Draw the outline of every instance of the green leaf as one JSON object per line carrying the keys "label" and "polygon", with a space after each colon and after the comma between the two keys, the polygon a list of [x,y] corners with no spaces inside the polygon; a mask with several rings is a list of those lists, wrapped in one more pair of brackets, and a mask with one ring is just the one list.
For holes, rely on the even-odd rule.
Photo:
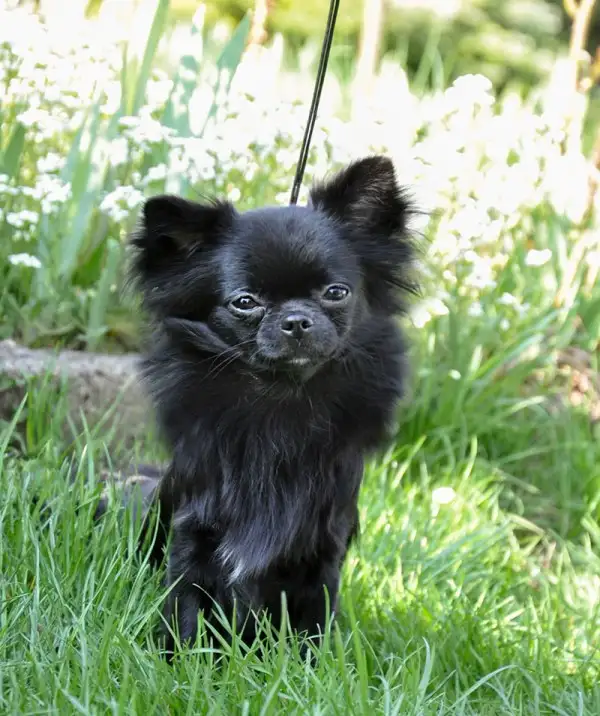
{"label": "green leaf", "polygon": [[[414,77],[412,85],[415,91],[419,94],[425,91],[429,81],[435,76],[439,75],[439,65],[442,64],[439,48],[442,34],[442,25],[438,22],[433,22],[427,35],[427,39],[419,65]],[[437,75],[433,73],[437,69]]]}
{"label": "green leaf", "polygon": [[250,13],[247,13],[238,25],[232,36],[226,45],[218,59],[216,64],[217,68],[217,78],[213,88],[213,100],[205,121],[201,134],[203,134],[209,121],[214,117],[218,109],[218,99],[223,91],[226,95],[229,91],[236,71],[242,59],[251,25],[251,18]]}
{"label": "green leaf", "polygon": [[144,102],[146,88],[147,82],[151,72],[154,59],[159,42],[165,30],[169,12],[169,0],[158,0],[156,10],[137,79],[132,109],[132,114],[136,115]]}
{"label": "green leaf", "polygon": [[591,340],[595,345],[600,339],[600,295],[596,295],[589,299],[581,297],[580,300],[579,314],[585,328]]}
{"label": "green leaf", "polygon": [[101,118],[100,109],[103,97],[99,96],[94,105],[88,127],[85,128],[79,140],[80,146],[84,138],[87,145],[85,152],[78,151],[71,168],[72,176],[71,182],[72,190],[71,206],[76,210],[70,221],[69,230],[65,233],[59,245],[59,251],[58,262],[60,275],[64,278],[69,278],[75,266],[80,248],[86,237],[86,229],[91,213],[99,197],[99,193],[102,188],[98,181],[96,186],[92,187],[92,179],[98,178],[98,168],[94,166],[93,158],[95,145],[97,141]]}
{"label": "green leaf", "polygon": [[81,144],[88,121],[94,107],[92,106],[85,114],[83,119],[74,136],[64,165],[60,175],[63,181],[72,183],[73,178],[81,152]]}
{"label": "green leaf", "polygon": [[203,38],[202,33],[205,13],[198,11],[194,17],[190,32],[190,38],[197,41],[198,47],[196,54],[185,54],[181,56],[171,92],[163,114],[162,124],[177,131],[179,136],[189,136],[190,131],[189,120],[189,105],[193,92],[196,87],[201,66],[201,59],[203,55]]}
{"label": "green leaf", "polygon": [[2,169],[2,173],[7,174],[10,178],[14,178],[18,173],[25,142],[25,128],[21,123],[17,122],[12,132],[6,148],[2,156],[2,160],[0,165]]}
{"label": "green leaf", "polygon": [[94,350],[106,332],[107,324],[106,319],[107,311],[111,296],[111,287],[116,283],[121,258],[122,248],[120,243],[114,239],[108,239],[106,243],[106,259],[103,271],[101,272],[96,294],[91,304],[85,340],[88,350]]}
{"label": "green leaf", "polygon": [[132,75],[132,67],[130,64],[128,57],[128,47],[126,44],[123,46],[122,53],[121,68],[119,76],[121,88],[121,102],[118,114],[121,116],[129,114],[129,109],[132,102],[133,91],[132,86],[133,81],[130,79]]}

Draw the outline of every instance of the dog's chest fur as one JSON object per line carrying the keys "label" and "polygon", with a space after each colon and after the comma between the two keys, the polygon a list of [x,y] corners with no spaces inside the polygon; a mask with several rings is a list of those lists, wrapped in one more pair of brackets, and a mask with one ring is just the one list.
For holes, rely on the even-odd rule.
{"label": "dog's chest fur", "polygon": [[304,397],[278,402],[264,401],[258,406],[250,392],[239,398],[235,411],[210,411],[175,442],[174,464],[178,472],[194,478],[192,483],[188,480],[189,498],[182,510],[183,515],[192,516],[198,524],[214,526],[221,537],[216,555],[231,583],[261,574],[279,561],[298,562],[335,545],[335,551],[341,549],[353,525],[353,509],[362,475],[362,459],[359,450],[339,439],[339,429],[318,401],[309,401]]}

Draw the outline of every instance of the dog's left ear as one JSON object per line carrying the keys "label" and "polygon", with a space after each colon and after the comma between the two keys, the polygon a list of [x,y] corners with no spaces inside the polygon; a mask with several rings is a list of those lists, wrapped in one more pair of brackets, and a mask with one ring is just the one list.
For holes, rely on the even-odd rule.
{"label": "dog's left ear", "polygon": [[379,226],[386,231],[392,228],[388,221],[392,219],[396,229],[403,225],[406,211],[408,207],[396,180],[395,170],[392,162],[388,157],[377,155],[353,162],[332,178],[314,186],[310,193],[311,203],[315,208],[319,208],[341,220]]}
{"label": "dog's left ear", "polygon": [[398,292],[416,292],[416,286],[409,273],[413,257],[413,244],[409,237],[407,227],[408,221],[414,210],[404,190],[398,184],[393,163],[387,156],[375,155],[352,163],[332,178],[314,186],[310,193],[309,206],[334,218],[341,224],[344,234],[353,245],[363,265],[368,296],[374,307],[396,309]]}

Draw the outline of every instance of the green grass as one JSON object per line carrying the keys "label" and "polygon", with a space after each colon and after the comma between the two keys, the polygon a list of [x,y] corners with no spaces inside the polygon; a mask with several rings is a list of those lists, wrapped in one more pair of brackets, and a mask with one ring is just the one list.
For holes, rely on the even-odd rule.
{"label": "green grass", "polygon": [[[387,453],[369,465],[361,500],[363,531],[360,543],[352,549],[344,573],[341,612],[315,665],[301,661],[297,642],[268,635],[249,651],[199,645],[184,652],[171,668],[161,659],[155,636],[160,619],[161,577],[134,553],[136,525],[111,513],[101,524],[94,523],[95,476],[105,457],[102,433],[82,437],[72,451],[58,435],[62,401],[45,383],[33,388],[18,425],[4,427],[0,481],[0,712],[10,714],[56,713],[287,714],[590,714],[600,714],[600,526],[600,447],[584,407],[549,411],[550,383],[558,387],[558,373],[548,366],[523,396],[523,374],[535,375],[536,366],[524,359],[505,369],[501,378],[486,381],[486,360],[470,380],[447,377],[456,357],[449,348],[453,315],[438,320],[415,345],[416,386],[402,410],[398,437]],[[473,349],[473,327],[465,319],[459,324],[465,350]],[[76,485],[69,486],[66,476],[70,460],[80,461]],[[140,454],[152,458],[157,454],[151,440],[138,446]],[[509,341],[495,359],[516,353]],[[519,333],[512,342],[532,344]]]}

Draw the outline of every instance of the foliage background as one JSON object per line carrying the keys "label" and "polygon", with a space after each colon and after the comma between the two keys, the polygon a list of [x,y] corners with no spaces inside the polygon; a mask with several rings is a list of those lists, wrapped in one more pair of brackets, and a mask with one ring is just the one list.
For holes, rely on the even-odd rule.
{"label": "foliage background", "polygon": [[[450,80],[464,73],[480,72],[488,76],[499,89],[512,82],[528,88],[542,78],[549,68],[554,53],[568,42],[569,22],[562,0],[427,0],[387,0],[382,42],[383,52],[405,58],[409,74],[415,73],[428,44],[434,36]],[[270,33],[283,33],[296,51],[305,41],[313,41],[322,35],[329,4],[321,0],[277,0],[268,21]],[[361,2],[342,0],[339,17],[338,36],[342,46],[336,49],[339,62],[350,62],[358,46],[363,11]],[[209,19],[236,23],[253,4],[253,0],[208,0]],[[175,0],[173,7],[175,15],[183,19],[189,18],[198,5],[194,0]],[[600,14],[596,11],[591,25],[590,42],[594,48],[600,38]]]}

